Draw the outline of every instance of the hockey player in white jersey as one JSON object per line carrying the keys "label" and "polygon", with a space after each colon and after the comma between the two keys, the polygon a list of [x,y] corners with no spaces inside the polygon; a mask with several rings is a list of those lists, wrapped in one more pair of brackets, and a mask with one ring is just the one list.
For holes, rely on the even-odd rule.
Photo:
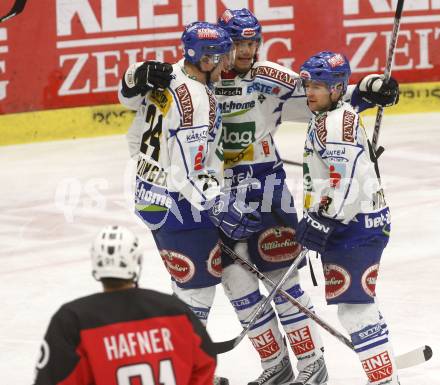
{"label": "hockey player in white jersey", "polygon": [[305,214],[298,227],[297,238],[304,246],[321,254],[326,284],[325,288],[327,304],[337,304],[339,320],[349,334],[367,376],[369,385],[389,384],[399,385],[395,361],[386,326],[376,304],[375,290],[381,256],[389,238],[391,218],[378,175],[377,161],[358,114],[351,105],[342,101],[351,71],[348,60],[342,54],[325,51],[312,56],[302,65],[300,75],[303,80],[309,106],[314,115],[309,124],[305,145],[304,160],[304,174]]}
{"label": "hockey player in white jersey", "polygon": [[136,116],[127,136],[131,155],[137,159],[135,202],[136,213],[150,228],[164,263],[171,276],[174,293],[190,307],[202,322],[206,324],[215,293],[215,287],[221,280],[222,271],[220,241],[218,228],[234,239],[244,239],[260,228],[261,220],[259,213],[236,201],[234,194],[222,194],[223,176],[223,151],[221,145],[221,114],[211,87],[211,82],[218,80],[222,71],[233,62],[233,44],[227,32],[212,23],[196,22],[187,26],[182,36],[184,59],[173,65],[173,78],[169,87],[163,90],[133,91],[140,85],[146,85],[148,71],[138,72],[145,64],[137,63],[128,68],[123,78],[119,94],[120,101],[126,106],[137,110]]}
{"label": "hockey player in white jersey", "polygon": [[[286,175],[273,138],[281,121],[282,109],[288,108],[289,116],[298,121],[308,121],[312,115],[308,109],[304,92],[298,74],[273,62],[257,60],[258,49],[261,43],[261,25],[252,13],[248,9],[226,10],[217,23],[230,33],[236,48],[236,56],[233,70],[222,73],[222,79],[216,86],[215,92],[222,110],[223,128],[223,142],[225,167],[232,173],[230,181],[233,189],[247,188],[247,200],[259,202],[263,223],[263,229],[252,235],[245,244],[224,237],[223,241],[244,257],[249,258],[258,268],[275,281],[279,279],[298,254],[301,247],[294,241],[297,218],[292,197],[285,183]],[[289,302],[278,295],[275,299],[275,310],[287,336],[288,343],[298,360],[298,384],[325,384],[328,377],[323,355],[322,343],[314,323]],[[263,371],[259,377],[248,385],[289,383],[294,377],[285,344],[272,308],[261,318],[248,334],[261,359]],[[225,256],[222,282],[242,324],[246,325],[246,320],[263,299],[257,278],[240,266],[232,263]],[[371,101],[384,105],[383,96],[389,89],[373,89],[364,82],[360,87],[352,87],[352,100],[363,108],[372,106]],[[313,309],[309,295],[302,290],[297,271],[282,287],[304,305]],[[382,83],[379,76],[373,75],[368,79]],[[360,93],[367,101],[359,98]]]}

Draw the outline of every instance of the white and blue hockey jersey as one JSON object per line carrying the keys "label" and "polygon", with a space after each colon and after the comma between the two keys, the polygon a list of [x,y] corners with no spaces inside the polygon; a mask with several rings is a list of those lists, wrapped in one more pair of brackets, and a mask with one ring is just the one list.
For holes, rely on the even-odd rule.
{"label": "white and blue hockey jersey", "polygon": [[[222,80],[216,84],[215,93],[222,111],[223,129],[223,144],[225,168],[232,169],[232,188],[241,183],[245,185],[252,182],[252,188],[248,192],[248,196],[258,195],[262,193],[267,174],[276,174],[278,179],[283,180],[285,176],[281,160],[276,148],[273,137],[281,123],[283,107],[289,106],[289,118],[293,120],[307,122],[312,116],[307,106],[304,92],[297,74],[275,63],[267,61],[255,62],[251,69],[244,76],[233,72],[222,74]],[[275,188],[283,187],[281,182]]]}
{"label": "white and blue hockey jersey", "polygon": [[390,214],[378,176],[375,169],[375,163],[371,160],[367,136],[358,115],[349,103],[340,102],[337,108],[331,111],[315,115],[310,121],[304,150],[304,208],[309,211],[318,212],[323,216],[333,219],[344,225],[338,227],[338,232],[350,235],[352,244],[364,238],[373,237],[381,234],[388,235],[391,221]]}
{"label": "white and blue hockey jersey", "polygon": [[201,83],[188,77],[184,70],[183,60],[173,66],[173,78],[169,87],[163,91],[150,91],[144,97],[140,95],[130,98],[124,97],[120,88],[119,97],[122,104],[138,111],[127,135],[131,156],[137,158],[135,202],[136,212],[152,230],[162,226],[168,229],[187,229],[202,226],[213,226],[207,217],[199,215],[207,203],[220,194],[223,181],[223,153],[221,145],[221,115],[215,98],[211,90]]}

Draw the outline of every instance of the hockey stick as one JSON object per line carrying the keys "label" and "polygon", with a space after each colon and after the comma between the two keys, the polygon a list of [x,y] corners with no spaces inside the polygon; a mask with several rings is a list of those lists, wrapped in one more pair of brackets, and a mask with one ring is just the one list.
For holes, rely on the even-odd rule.
{"label": "hockey stick", "polygon": [[214,349],[217,354],[221,354],[229,351],[236,347],[242,340],[246,336],[248,332],[251,328],[258,320],[262,316],[268,305],[273,299],[281,287],[289,277],[292,272],[296,269],[300,263],[305,257],[308,250],[304,249],[292,264],[277,284],[274,283],[274,287],[267,297],[251,315],[247,325],[238,336],[230,340],[214,343]]}
{"label": "hockey stick", "polygon": [[285,159],[282,159],[282,162],[287,165],[298,166],[302,167],[303,165],[303,163],[289,160]]}
{"label": "hockey stick", "polygon": [[17,15],[22,12],[25,6],[27,0],[16,0],[12,8],[7,14],[2,17],[0,17],[0,23],[5,21]]}
{"label": "hockey stick", "polygon": [[[400,22],[404,3],[404,0],[398,0],[398,1],[394,18],[394,25],[391,38],[390,44],[387,55],[387,60],[385,69],[384,74],[384,81],[387,83],[391,75],[391,69],[395,51],[395,47],[397,42],[398,34],[400,26]],[[378,143],[381,123],[383,115],[383,107],[379,106],[377,112],[372,140],[372,144],[373,150],[377,158],[383,153],[384,149],[381,145],[378,149]]]}
{"label": "hockey stick", "polygon": [[[294,305],[306,315],[348,347],[354,351],[354,347],[350,340],[316,314],[296,300],[296,299],[284,290],[280,288],[278,291],[283,297]],[[395,357],[397,368],[402,369],[417,365],[427,361],[432,357],[432,349],[426,345]],[[239,262],[244,267],[263,281],[266,281],[275,287],[275,283],[268,277],[259,271],[255,266],[245,259],[243,258],[226,245],[222,244],[223,251],[235,261]]]}

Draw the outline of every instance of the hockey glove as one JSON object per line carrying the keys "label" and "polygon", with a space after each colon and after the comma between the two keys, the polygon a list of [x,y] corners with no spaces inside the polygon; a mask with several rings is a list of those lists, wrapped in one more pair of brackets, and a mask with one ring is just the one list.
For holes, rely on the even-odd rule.
{"label": "hockey glove", "polygon": [[226,195],[218,196],[208,212],[209,216],[214,225],[220,228],[229,238],[237,240],[245,239],[262,228],[262,221],[261,214],[243,202],[236,200],[234,195],[231,194],[230,196]]}
{"label": "hockey glove", "polygon": [[171,75],[173,69],[171,64],[152,61],[147,61],[145,62],[132,64],[127,70],[124,75],[122,87],[122,94],[127,97],[132,97],[140,94],[145,95],[149,90],[154,89],[161,91],[170,85],[172,76]]}
{"label": "hockey glove", "polygon": [[299,223],[296,232],[296,241],[298,242],[310,250],[314,250],[321,254],[325,251],[328,239],[335,228],[335,221],[321,216],[313,212],[305,212],[303,219]]}
{"label": "hockey glove", "polygon": [[361,79],[357,85],[360,97],[364,100],[372,104],[384,107],[392,106],[398,103],[399,99],[399,84],[392,76],[386,83],[384,80],[384,75],[370,74]]}

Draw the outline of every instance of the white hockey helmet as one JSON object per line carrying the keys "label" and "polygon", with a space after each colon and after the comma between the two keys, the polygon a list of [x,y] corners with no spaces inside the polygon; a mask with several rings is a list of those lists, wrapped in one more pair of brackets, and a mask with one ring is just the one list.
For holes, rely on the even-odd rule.
{"label": "white hockey helmet", "polygon": [[125,227],[119,226],[105,226],[98,234],[92,244],[91,250],[92,266],[93,267],[92,274],[98,281],[104,278],[109,278],[130,279],[137,283],[140,274],[142,261],[142,254],[139,244],[138,237]]}

